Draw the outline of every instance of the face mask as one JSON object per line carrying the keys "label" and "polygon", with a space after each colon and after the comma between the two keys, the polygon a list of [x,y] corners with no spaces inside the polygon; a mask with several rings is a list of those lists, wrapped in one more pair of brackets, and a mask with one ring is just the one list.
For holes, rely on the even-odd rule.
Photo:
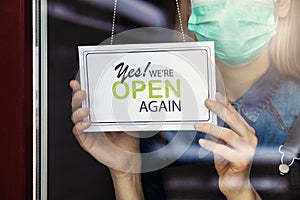
{"label": "face mask", "polygon": [[226,64],[237,67],[246,65],[256,58],[268,44],[273,36],[276,34],[276,27],[273,12],[274,4],[274,0],[192,0],[192,13],[189,20],[188,25],[189,30],[195,33],[198,41],[215,41],[215,51],[216,57]]}

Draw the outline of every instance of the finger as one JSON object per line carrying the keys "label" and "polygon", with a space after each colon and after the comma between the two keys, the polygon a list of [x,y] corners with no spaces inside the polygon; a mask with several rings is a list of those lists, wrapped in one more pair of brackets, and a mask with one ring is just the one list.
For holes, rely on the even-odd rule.
{"label": "finger", "polygon": [[205,106],[210,110],[215,113],[225,122],[230,126],[232,130],[236,132],[238,135],[246,137],[249,133],[249,129],[248,128],[245,124],[241,118],[239,113],[235,111],[235,112],[228,108],[228,107],[232,106],[229,104],[227,107],[225,106],[221,103],[220,102],[209,99],[208,98],[205,102]]}
{"label": "finger", "polygon": [[[235,106],[232,106],[229,100],[223,95],[219,92],[217,92],[216,95],[216,100],[222,104],[229,109],[232,113],[236,113],[236,114],[238,113],[234,107]],[[250,131],[250,132],[255,133],[255,131],[246,121],[240,114],[239,117],[240,115],[240,119]]]}
{"label": "finger", "polygon": [[77,91],[76,91],[73,96],[72,99],[72,109],[75,110],[76,110],[81,107],[82,102],[86,99],[86,92],[81,90]]}
{"label": "finger", "polygon": [[73,91],[74,92],[81,90],[80,89],[80,83],[76,80],[71,80],[69,84]]}
{"label": "finger", "polygon": [[[91,122],[89,121],[84,121],[76,123],[74,127],[73,128],[73,132],[74,134],[77,133],[75,134],[81,135],[79,134],[83,133],[83,131],[91,126]],[[74,133],[74,131],[75,131],[77,132]]]}
{"label": "finger", "polygon": [[89,115],[89,113],[90,113],[88,108],[82,108],[78,109],[74,112],[73,113],[71,118],[74,124],[78,123],[78,122],[83,120],[83,119]]}
{"label": "finger", "polygon": [[225,145],[216,143],[208,140],[202,139],[200,139],[199,142],[200,145],[204,148],[208,150],[213,152],[213,153],[218,155],[222,157],[230,162],[236,162],[238,161],[236,157],[236,152],[232,149],[228,147]]}
{"label": "finger", "polygon": [[84,144],[85,139],[86,135],[87,134],[83,133],[84,130],[90,127],[91,123],[89,122],[80,122],[76,124],[73,128],[73,130],[72,130],[75,137],[78,142],[82,148],[86,151],[87,151],[87,149],[85,145]]}
{"label": "finger", "polygon": [[195,124],[195,129],[200,132],[203,132],[209,134],[213,138],[219,138],[216,140],[217,139],[215,139],[212,141],[221,144],[223,143],[219,141],[218,140],[219,139],[223,140],[226,144],[227,144],[236,149],[242,149],[244,145],[245,145],[243,140],[239,139],[241,138],[231,130],[227,128],[221,127],[216,125],[204,123],[199,123]]}
{"label": "finger", "polygon": [[222,104],[226,107],[230,104],[230,101],[223,95],[219,92],[216,92],[216,96],[215,94],[216,98],[216,100]]}
{"label": "finger", "polygon": [[223,95],[219,92],[217,92],[216,95],[216,101],[220,103],[230,111],[233,112],[237,112],[235,108],[232,106],[230,101]]}

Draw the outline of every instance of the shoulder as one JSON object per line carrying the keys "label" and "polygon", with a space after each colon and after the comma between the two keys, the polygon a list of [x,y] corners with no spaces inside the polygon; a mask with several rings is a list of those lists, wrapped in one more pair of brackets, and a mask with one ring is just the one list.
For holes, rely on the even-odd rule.
{"label": "shoulder", "polygon": [[289,76],[282,76],[280,84],[273,99],[273,103],[279,104],[284,107],[287,108],[291,107],[292,108],[295,110],[299,110],[300,112],[300,80],[293,78]]}
{"label": "shoulder", "polygon": [[294,121],[300,112],[300,80],[293,78],[289,76],[283,76],[282,74],[280,84],[271,102],[274,107],[275,111],[279,114],[282,120],[286,125],[287,127],[291,127]]}

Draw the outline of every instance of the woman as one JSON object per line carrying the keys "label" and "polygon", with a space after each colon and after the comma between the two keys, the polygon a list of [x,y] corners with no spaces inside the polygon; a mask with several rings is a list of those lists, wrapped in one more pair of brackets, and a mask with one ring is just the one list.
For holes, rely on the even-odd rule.
{"label": "woman", "polygon": [[[300,82],[293,77],[300,78],[300,45],[297,37],[300,33],[300,27],[296,22],[300,4],[299,0],[279,0],[275,2],[271,0],[215,1],[209,0],[205,1],[193,0],[192,5],[192,13],[189,19],[188,27],[195,35],[199,41],[214,40],[216,48],[216,63],[223,79],[226,91],[226,97],[217,92],[216,100],[207,99],[204,104],[229,126],[222,127],[209,124],[195,124],[195,129],[200,132],[206,133],[211,136],[219,136],[218,142],[204,139],[199,140],[200,145],[214,153],[214,162],[219,178],[219,188],[227,199],[262,199],[250,182],[250,172],[256,148],[261,147],[278,147],[287,138],[288,132],[300,110],[298,100],[300,96]],[[80,85],[75,81],[71,81],[70,85],[74,92],[72,107],[77,110],[71,115],[75,124],[73,132],[82,147],[98,160],[128,169],[133,165],[141,166],[141,160],[130,157],[121,157],[107,149],[100,141],[105,136],[122,149],[133,152],[139,152],[139,140],[124,133],[95,133],[83,134],[82,131],[90,126],[90,123],[80,121],[89,114],[89,110],[80,108],[80,104],[85,98],[85,92],[80,90]],[[109,167],[112,177],[117,199],[143,199],[144,195],[141,180],[141,175],[121,172]],[[182,1],[183,6],[188,5],[188,1]]]}

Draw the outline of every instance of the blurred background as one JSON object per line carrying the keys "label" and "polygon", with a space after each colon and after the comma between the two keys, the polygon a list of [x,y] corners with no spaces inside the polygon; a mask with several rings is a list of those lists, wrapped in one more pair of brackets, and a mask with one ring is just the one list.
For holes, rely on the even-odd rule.
{"label": "blurred background", "polygon": [[[88,154],[82,150],[75,139],[72,134],[72,129],[73,125],[70,119],[72,111],[70,102],[71,100],[72,92],[68,85],[70,80],[75,78],[79,68],[77,47],[80,45],[96,45],[109,38],[111,33],[114,0],[48,0],[48,88],[49,96],[48,100],[49,106],[48,117],[49,121],[48,126],[49,143],[48,154],[48,196],[49,200],[57,200],[68,199],[77,200],[114,199],[114,193],[110,176],[107,169]],[[116,34],[128,30],[141,27],[161,27],[170,29],[174,29],[176,17],[177,17],[175,0],[118,0],[117,14],[116,19]]]}

